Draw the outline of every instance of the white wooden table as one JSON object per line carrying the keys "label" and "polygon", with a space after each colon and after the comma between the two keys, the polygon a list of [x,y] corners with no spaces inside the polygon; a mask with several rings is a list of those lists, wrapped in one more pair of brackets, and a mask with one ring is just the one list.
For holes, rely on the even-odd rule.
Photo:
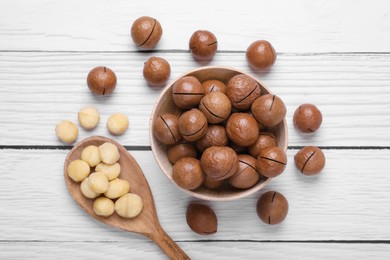
{"label": "white wooden table", "polygon": [[[116,230],[97,222],[85,213],[69,195],[63,179],[63,162],[70,149],[56,138],[54,128],[59,121],[67,119],[77,122],[77,112],[82,106],[93,105],[102,113],[100,126],[93,132],[80,131],[79,140],[92,135],[110,136],[105,127],[106,117],[115,112],[125,112],[130,118],[130,127],[126,135],[114,138],[123,144],[138,161],[146,175],[154,195],[159,218],[163,227],[193,259],[390,259],[390,3],[386,1],[311,1],[307,0],[291,1],[224,1],[130,1],[78,0],[58,1],[39,0],[31,1],[1,0],[0,5],[0,168],[0,259],[160,259],[166,257],[156,245],[141,236]],[[210,65],[230,66],[252,74],[262,81],[284,100],[288,108],[287,119],[289,130],[288,166],[284,174],[274,180],[263,190],[249,197],[233,202],[205,202],[216,210],[219,220],[218,234],[210,236],[199,236],[190,231],[185,220],[186,205],[194,200],[169,183],[154,160],[148,141],[149,119],[152,107],[160,92],[148,88],[142,76],[143,62],[152,55],[164,57],[171,63],[171,80],[189,70],[201,66],[188,54],[188,41],[192,33],[199,29],[211,30],[218,37],[218,52]],[[165,32],[155,52],[139,52],[132,43],[129,32],[132,22],[141,15],[153,16],[161,22]],[[268,190],[276,190],[284,194],[290,203],[290,212],[285,222],[276,226],[267,226],[258,219],[255,208],[259,195]],[[278,52],[278,60],[269,74],[254,73],[245,62],[245,49],[256,39],[268,39]],[[327,159],[327,166],[320,175],[311,178],[300,175],[293,164],[293,157],[298,148],[307,145],[322,146]],[[321,129],[313,135],[301,135],[292,126],[292,115],[298,104],[312,102],[322,110],[324,119]],[[109,97],[94,97],[88,90],[85,80],[90,69],[100,65],[111,67],[118,76],[117,90]]]}

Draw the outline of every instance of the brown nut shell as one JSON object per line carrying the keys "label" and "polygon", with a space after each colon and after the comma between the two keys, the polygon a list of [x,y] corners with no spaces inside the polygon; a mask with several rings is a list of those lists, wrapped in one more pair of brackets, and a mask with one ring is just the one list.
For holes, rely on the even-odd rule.
{"label": "brown nut shell", "polygon": [[276,125],[281,122],[284,118],[286,114],[286,107],[282,100],[278,96],[270,94],[266,94],[259,97],[253,102],[251,109],[253,115],[259,123],[267,127],[271,127]]}
{"label": "brown nut shell", "polygon": [[178,125],[180,134],[182,135],[184,139],[191,142],[196,141],[202,138],[207,132],[208,127],[207,120],[207,119],[201,111],[197,109],[193,108],[193,109],[187,111],[182,114],[179,119]]}
{"label": "brown nut shell", "polygon": [[178,126],[179,122],[179,117],[173,114],[171,114],[167,113],[160,116],[156,119],[153,125],[153,133],[154,135],[161,143],[166,144],[174,144],[178,142],[182,139],[182,135],[180,134]]}
{"label": "brown nut shell", "polygon": [[255,80],[248,76],[243,74],[239,74],[232,77],[228,82],[226,86],[226,94],[230,100],[234,108],[238,110],[246,110],[251,108],[251,106],[255,99],[259,97],[261,93],[261,89],[259,85]]}
{"label": "brown nut shell", "polygon": [[239,163],[237,155],[230,147],[221,147],[213,146],[206,149],[203,153],[201,157],[201,165],[203,170],[208,177],[218,180],[223,180],[228,178],[234,174],[238,169]]}
{"label": "brown nut shell", "polygon": [[322,171],[325,165],[325,156],[321,149],[317,147],[313,146],[307,146],[298,151],[294,157],[294,161],[297,168],[302,174],[310,176],[315,175]]}
{"label": "brown nut shell", "polygon": [[321,112],[315,105],[311,104],[302,104],[295,110],[293,118],[293,122],[296,129],[300,130],[301,132],[308,133],[314,132],[319,129],[322,123],[322,116]]}
{"label": "brown nut shell", "polygon": [[172,95],[173,101],[178,108],[187,109],[193,108],[198,106],[200,102],[204,95],[204,91],[202,86],[200,82],[196,77],[190,76],[185,76],[176,81],[172,88]]}
{"label": "brown nut shell", "polygon": [[257,213],[259,217],[264,223],[272,225],[281,223],[286,217],[289,209],[289,205],[287,200],[281,193],[274,191],[269,191],[260,196],[257,205]]}
{"label": "brown nut shell", "polygon": [[263,40],[253,42],[247,49],[246,52],[246,59],[249,65],[254,69],[265,70],[269,70],[275,62],[277,57],[275,50],[271,44],[267,41]]}
{"label": "brown nut shell", "polygon": [[239,168],[237,172],[232,176],[231,176],[229,181],[230,185],[236,188],[242,189],[246,189],[251,187],[255,185],[259,180],[260,179],[260,175],[257,170],[255,166],[256,162],[256,158],[246,154],[240,154],[239,156],[238,154],[239,164]]}
{"label": "brown nut shell", "polygon": [[170,76],[171,71],[169,63],[164,59],[159,57],[151,57],[144,63],[143,74],[144,77],[148,84],[153,87],[160,87],[164,85],[168,80]]}
{"label": "brown nut shell", "polygon": [[184,189],[193,190],[197,188],[202,185],[204,178],[203,172],[199,160],[190,157],[186,157],[179,160],[173,165],[172,172],[172,178],[180,187]]}
{"label": "brown nut shell", "polygon": [[197,141],[196,142],[196,146],[200,152],[202,152],[206,149],[212,146],[225,146],[228,144],[228,140],[225,129],[223,126],[217,125],[209,125],[206,133],[202,138]]}
{"label": "brown nut shell", "polygon": [[204,88],[204,93],[207,94],[213,92],[218,92],[225,93],[226,91],[226,85],[222,81],[216,80],[207,80],[202,83],[203,90]]}
{"label": "brown nut shell", "polygon": [[263,176],[270,177],[275,177],[279,175],[285,170],[287,162],[287,157],[285,153],[281,148],[277,147],[266,147],[268,148],[261,149],[256,161],[256,168]]}
{"label": "brown nut shell", "polygon": [[224,182],[224,180],[217,180],[213,179],[206,175],[203,182],[203,186],[209,189],[217,189],[221,187]]}
{"label": "brown nut shell", "polygon": [[205,205],[197,203],[191,203],[187,209],[186,216],[186,220],[188,225],[192,231],[201,235],[209,235],[213,234],[217,232],[218,224],[217,216],[213,210],[209,207]]}
{"label": "brown nut shell", "polygon": [[204,60],[202,61],[212,60],[212,59],[215,54],[217,50],[218,44],[217,40],[214,34],[208,31],[204,30],[199,30],[195,32],[194,32],[190,39],[189,44],[189,48],[192,55],[196,60]]}
{"label": "brown nut shell", "polygon": [[173,164],[177,161],[182,158],[187,157],[197,158],[198,154],[198,153],[196,149],[192,144],[182,143],[181,144],[177,144],[167,149],[167,156],[170,162]]}
{"label": "brown nut shell", "polygon": [[229,99],[224,93],[218,92],[211,92],[213,93],[206,94],[202,99],[200,102],[199,109],[203,112],[207,119],[209,124],[216,124],[220,123],[229,117],[231,110],[231,103]]}
{"label": "brown nut shell", "polygon": [[249,150],[249,152],[252,156],[257,157],[260,152],[260,150],[266,148],[266,147],[270,147],[277,146],[277,143],[276,138],[273,133],[267,132],[260,132],[259,136],[255,143],[250,146],[248,150]]}
{"label": "brown nut shell", "polygon": [[226,132],[229,139],[236,144],[240,146],[249,146],[255,143],[259,135],[259,128],[257,123],[255,119],[250,114],[246,113],[233,113],[229,118],[226,125]]}
{"label": "brown nut shell", "polygon": [[111,94],[114,90],[116,86],[117,82],[117,78],[115,74],[110,68],[101,66],[100,67],[96,67],[91,70],[88,74],[87,79],[87,84],[91,92],[97,95],[104,95]]}
{"label": "brown nut shell", "polygon": [[135,20],[131,28],[131,36],[134,42],[139,48],[144,49],[152,49],[156,46],[160,39],[162,35],[163,31],[160,23],[154,18],[146,16],[143,16]]}

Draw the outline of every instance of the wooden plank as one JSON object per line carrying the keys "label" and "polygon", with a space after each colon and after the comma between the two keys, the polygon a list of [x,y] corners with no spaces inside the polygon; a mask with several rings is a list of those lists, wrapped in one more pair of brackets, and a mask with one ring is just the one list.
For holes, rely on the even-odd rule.
{"label": "wooden plank", "polygon": [[195,30],[204,29],[214,32],[219,42],[219,50],[244,50],[256,39],[266,39],[272,42],[278,52],[390,52],[390,40],[387,36],[390,19],[389,12],[390,6],[386,0],[378,0],[373,4],[365,0],[331,1],[324,0],[313,2],[302,0],[295,1],[281,0],[264,3],[256,1],[236,1],[227,3],[222,0],[213,1],[201,0],[189,4],[182,1],[130,1],[123,0],[110,3],[103,0],[79,1],[75,0],[56,2],[46,0],[26,1],[16,6],[12,0],[5,0],[0,3],[2,21],[0,28],[0,50],[28,50],[117,51],[136,50],[130,38],[130,28],[133,21],[143,15],[153,16],[161,22],[164,30],[163,38],[157,48],[188,50],[188,39]]}
{"label": "wooden plank", "polygon": [[[131,151],[143,170],[154,194],[158,215],[163,228],[176,240],[275,240],[280,241],[297,240],[301,241],[344,240],[390,240],[390,208],[386,206],[390,203],[390,175],[388,175],[390,150],[324,150],[327,160],[327,166],[320,175],[310,178],[298,173],[293,163],[293,156],[297,150],[288,150],[288,166],[284,174],[275,179],[263,190],[249,197],[237,201],[225,202],[205,202],[215,210],[219,220],[218,234],[205,237],[197,235],[190,231],[185,220],[185,211],[189,202],[196,200],[178,189],[161,173],[150,151]],[[131,243],[139,240],[140,236],[116,230],[96,221],[84,212],[69,195],[63,179],[63,164],[67,150],[15,150],[1,149],[0,154],[3,164],[2,169],[3,175],[0,185],[0,228],[1,240],[74,241],[127,241]],[[279,225],[271,226],[262,223],[257,216],[255,208],[259,195],[268,190],[275,190],[285,195],[289,202],[290,211],[286,221]]]}
{"label": "wooden plank", "polygon": [[[105,123],[110,113],[121,112],[127,114],[130,120],[130,128],[126,134],[117,138],[123,145],[149,145],[149,120],[151,111],[160,91],[149,88],[142,77],[143,62],[153,54],[127,53],[0,53],[0,87],[2,91],[0,98],[0,121],[0,145],[63,145],[55,136],[54,129],[56,124],[65,118],[77,122],[77,113],[83,106],[92,105],[98,108],[102,114],[100,126],[91,133],[80,129],[80,139],[92,135],[108,135]],[[289,126],[289,145],[298,146],[309,144],[321,146],[389,146],[390,110],[389,104],[390,96],[390,75],[388,71],[390,64],[390,55],[369,54],[365,55],[281,55],[270,73],[266,74],[255,73],[247,67],[243,53],[225,53],[220,55],[209,65],[222,66],[229,66],[254,75],[285,101],[288,111],[286,118]],[[118,85],[113,95],[109,97],[95,97],[88,90],[85,80],[90,69],[99,65],[105,65],[112,68],[118,75]],[[309,102],[316,104],[323,113],[324,118],[322,128],[313,135],[304,135],[296,131],[292,124],[292,116],[298,105]],[[184,53],[158,53],[170,61],[172,68],[171,80],[186,72],[200,66]]]}
{"label": "wooden plank", "polygon": [[[390,246],[387,244],[367,244],[307,243],[271,243],[249,242],[238,242],[179,242],[179,244],[192,259],[305,259],[328,259],[332,258],[337,259],[387,259],[390,255]],[[168,259],[151,241],[141,241],[101,242],[18,242],[0,242],[1,256],[7,259],[29,259],[33,258],[46,259],[68,259],[76,257],[80,259],[158,259]]]}

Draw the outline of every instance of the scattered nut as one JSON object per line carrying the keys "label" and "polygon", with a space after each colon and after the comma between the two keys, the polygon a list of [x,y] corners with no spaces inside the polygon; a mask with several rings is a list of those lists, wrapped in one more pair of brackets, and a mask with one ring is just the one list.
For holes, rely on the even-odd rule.
{"label": "scattered nut", "polygon": [[295,127],[302,132],[306,133],[310,133],[314,132],[319,129],[322,123],[322,115],[320,111],[315,105],[311,104],[302,104],[295,110],[293,118],[293,122]]}
{"label": "scattered nut", "polygon": [[100,197],[96,199],[93,204],[93,209],[96,215],[107,217],[113,214],[114,212],[114,203],[111,199],[104,197]]}
{"label": "scattered nut", "polygon": [[162,35],[163,31],[160,23],[154,18],[146,16],[143,16],[135,20],[131,28],[131,36],[134,42],[139,48],[144,49],[152,49],[156,46],[160,39]]}
{"label": "scattered nut", "polygon": [[249,65],[254,69],[265,70],[269,70],[275,62],[276,60],[277,55],[272,45],[267,41],[263,40],[253,42],[247,49],[246,52],[246,58]]}
{"label": "scattered nut", "polygon": [[151,57],[144,63],[143,74],[144,77],[148,84],[153,87],[160,87],[164,85],[168,80],[170,76],[171,69],[169,64],[165,59],[158,57]]}
{"label": "scattered nut", "polygon": [[55,130],[57,136],[62,142],[67,143],[72,143],[77,139],[78,135],[78,129],[74,123],[70,121],[66,120],[62,120],[56,127]]}
{"label": "scattered nut", "polygon": [[95,129],[100,120],[100,115],[97,109],[93,107],[83,107],[78,113],[78,119],[79,123],[84,129],[89,130]]}
{"label": "scattered nut", "polygon": [[261,196],[258,201],[257,206],[257,213],[259,217],[264,223],[273,225],[274,224],[278,224],[282,222],[287,216],[289,207],[287,199],[280,193],[275,191],[268,191]]}
{"label": "scattered nut", "polygon": [[139,195],[131,193],[127,193],[118,199],[115,203],[115,211],[119,216],[127,218],[133,218],[137,216],[141,213],[143,207],[143,203],[141,198]]}
{"label": "scattered nut", "polygon": [[87,84],[91,92],[97,95],[104,95],[111,94],[114,90],[116,86],[117,80],[117,78],[115,74],[112,70],[107,67],[96,67],[90,71],[87,77]]}
{"label": "scattered nut", "polygon": [[307,146],[298,151],[294,157],[294,161],[297,168],[302,174],[312,176],[310,175],[315,175],[321,172],[325,165],[325,158],[324,154],[320,148],[313,146]]}
{"label": "scattered nut", "polygon": [[90,173],[90,166],[85,161],[81,160],[75,160],[68,164],[67,171],[69,177],[76,182],[80,182],[87,178]]}
{"label": "scattered nut", "polygon": [[121,113],[115,113],[108,118],[106,125],[110,133],[114,135],[121,135],[127,130],[129,125],[129,121],[127,116]]}
{"label": "scattered nut", "polygon": [[100,163],[101,161],[101,159],[98,147],[93,145],[89,145],[82,150],[81,155],[81,159],[89,164],[90,167],[94,167]]}
{"label": "scattered nut", "polygon": [[218,224],[217,216],[213,210],[209,207],[205,205],[197,203],[192,203],[187,207],[186,217],[187,223],[191,230],[201,235],[209,235],[213,234],[217,232]]}
{"label": "scattered nut", "polygon": [[201,60],[203,61],[212,60],[217,50],[218,44],[218,42],[214,34],[208,31],[204,30],[199,30],[195,32],[194,32],[190,39],[189,44],[189,48],[192,55],[196,60]]}

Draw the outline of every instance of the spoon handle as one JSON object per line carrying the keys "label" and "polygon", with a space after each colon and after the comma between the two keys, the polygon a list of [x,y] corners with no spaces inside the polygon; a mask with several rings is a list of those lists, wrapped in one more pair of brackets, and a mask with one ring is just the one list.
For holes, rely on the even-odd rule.
{"label": "spoon handle", "polygon": [[162,227],[159,227],[149,236],[165,253],[170,259],[190,259],[190,257],[180,248],[178,244],[176,244],[168,234],[164,231]]}

